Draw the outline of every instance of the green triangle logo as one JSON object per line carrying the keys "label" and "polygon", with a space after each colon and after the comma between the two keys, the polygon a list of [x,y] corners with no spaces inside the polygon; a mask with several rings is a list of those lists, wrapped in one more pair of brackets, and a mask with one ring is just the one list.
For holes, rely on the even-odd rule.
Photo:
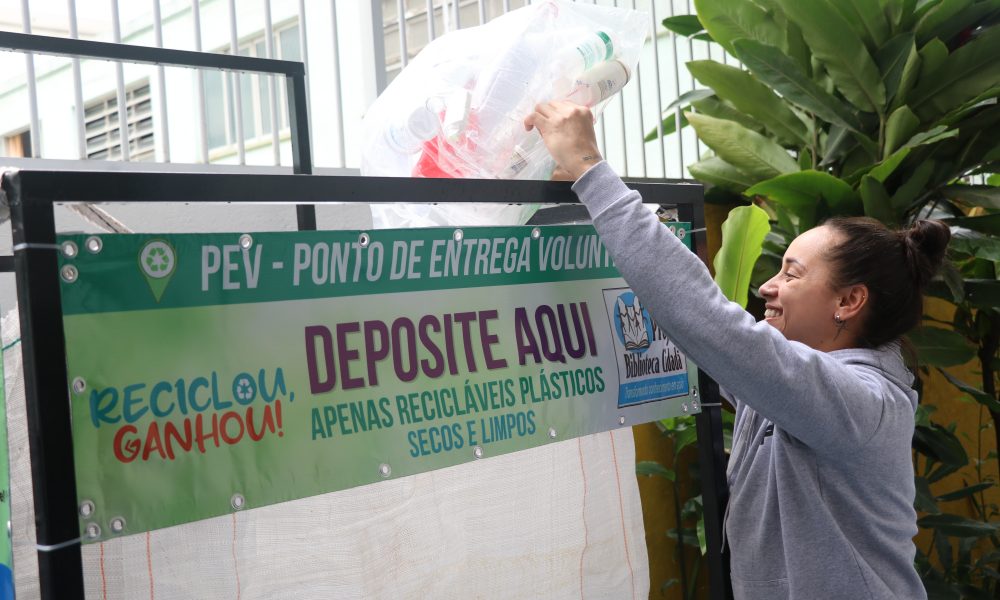
{"label": "green triangle logo", "polygon": [[138,257],[139,267],[156,301],[158,303],[176,270],[177,262],[177,255],[175,250],[167,241],[160,239],[155,239],[147,242],[140,251]]}

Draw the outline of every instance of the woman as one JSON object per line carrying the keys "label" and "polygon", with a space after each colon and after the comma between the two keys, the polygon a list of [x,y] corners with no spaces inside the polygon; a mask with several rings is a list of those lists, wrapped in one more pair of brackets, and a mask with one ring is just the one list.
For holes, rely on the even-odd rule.
{"label": "woman", "polygon": [[788,246],[781,272],[759,289],[766,303],[765,320],[758,323],[736,304],[726,301],[701,262],[642,206],[639,194],[628,189],[599,155],[590,110],[565,102],[542,104],[525,121],[526,129],[537,128],[560,168],[576,181],[573,189],[588,208],[596,228],[620,272],[675,344],[735,397],[737,412],[728,476],[731,493],[724,530],[731,548],[732,582],[736,599],[919,599],[927,597],[913,565],[916,523],[911,445],[917,396],[910,386],[913,378],[902,362],[898,339],[920,320],[923,290],[942,260],[950,230],[937,221],[922,221],[906,232],[893,232],[871,219],[834,219],[801,235]]}

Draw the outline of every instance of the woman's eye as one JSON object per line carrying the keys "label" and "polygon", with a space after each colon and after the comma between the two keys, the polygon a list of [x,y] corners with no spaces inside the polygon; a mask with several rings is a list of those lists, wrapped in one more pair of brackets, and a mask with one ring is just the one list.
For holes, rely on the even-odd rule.
{"label": "woman's eye", "polygon": [[791,273],[787,272],[786,271],[783,275],[786,280],[789,280],[797,278],[797,276]]}

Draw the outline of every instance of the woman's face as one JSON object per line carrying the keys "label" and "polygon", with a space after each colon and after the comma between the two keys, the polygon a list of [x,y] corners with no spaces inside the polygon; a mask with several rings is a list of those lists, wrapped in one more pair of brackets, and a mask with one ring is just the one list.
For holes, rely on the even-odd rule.
{"label": "woman's face", "polygon": [[824,226],[812,229],[798,236],[789,246],[784,256],[781,271],[760,287],[760,293],[766,302],[765,321],[784,334],[787,339],[800,342],[819,350],[829,350],[841,332],[834,318],[840,305],[841,295],[831,287],[831,271],[825,256],[826,252],[837,240],[838,233],[829,227]]}

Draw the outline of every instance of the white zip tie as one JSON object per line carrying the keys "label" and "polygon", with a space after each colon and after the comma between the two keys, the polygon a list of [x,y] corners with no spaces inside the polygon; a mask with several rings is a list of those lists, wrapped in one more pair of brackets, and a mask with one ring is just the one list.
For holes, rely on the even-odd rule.
{"label": "white zip tie", "polygon": [[78,537],[73,539],[65,541],[61,543],[50,545],[36,544],[36,550],[40,552],[51,552],[82,543],[82,537]]}

